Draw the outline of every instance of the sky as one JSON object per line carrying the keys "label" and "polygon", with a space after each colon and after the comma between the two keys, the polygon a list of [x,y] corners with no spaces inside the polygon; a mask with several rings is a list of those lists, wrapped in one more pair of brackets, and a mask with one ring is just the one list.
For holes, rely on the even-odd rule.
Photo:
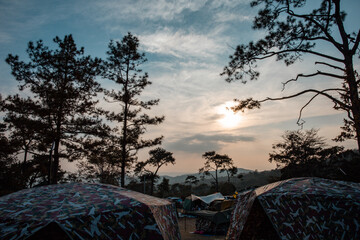
{"label": "sky", "polygon": [[[260,79],[243,84],[239,82],[227,83],[220,74],[237,45],[255,41],[263,36],[264,32],[251,30],[252,21],[258,10],[250,7],[250,0],[180,0],[176,1],[156,0],[19,0],[0,0],[0,93],[4,96],[18,92],[17,83],[11,75],[10,68],[4,61],[8,54],[19,55],[21,60],[26,60],[27,42],[42,39],[47,46],[54,47],[52,40],[55,36],[63,37],[68,34],[72,34],[77,45],[85,47],[85,54],[95,57],[106,58],[107,47],[110,40],[121,40],[129,31],[140,39],[140,50],[145,53],[148,60],[141,68],[148,73],[152,85],[146,88],[142,94],[143,98],[153,99],[159,98],[161,102],[148,113],[153,116],[165,115],[165,122],[159,126],[148,128],[147,137],[165,136],[162,147],[172,152],[177,164],[160,168],[160,174],[179,175],[185,173],[195,173],[205,162],[201,155],[208,151],[213,151],[230,156],[237,167],[258,171],[274,169],[276,165],[268,161],[269,154],[272,150],[272,144],[279,142],[285,130],[299,130],[296,123],[300,108],[309,100],[310,96],[279,102],[268,102],[259,110],[246,111],[235,115],[225,108],[232,106],[234,98],[244,99],[250,97],[260,99],[268,96],[275,97],[287,95],[309,87],[320,89],[331,86],[339,86],[338,82],[328,78],[303,79],[299,82],[289,84],[283,92],[281,82],[294,78],[297,73],[313,73],[315,59],[306,56],[300,62],[289,67],[270,59],[258,63]],[[312,128],[319,129],[319,135],[327,139],[329,146],[338,144],[350,149],[356,147],[354,140],[336,144],[330,140],[338,135],[345,115],[332,109],[332,104],[326,99],[319,98],[303,111],[303,118],[306,122],[303,128],[307,130]],[[342,3],[348,15],[345,27],[350,31],[358,31],[360,1],[347,0]],[[321,45],[319,49],[328,53],[336,54],[331,46]],[[146,160],[149,149],[139,153],[139,160]],[[64,162],[63,169],[72,170],[75,166]],[[105,79],[98,80],[105,86],[109,84]],[[358,60],[355,66],[359,69]]]}

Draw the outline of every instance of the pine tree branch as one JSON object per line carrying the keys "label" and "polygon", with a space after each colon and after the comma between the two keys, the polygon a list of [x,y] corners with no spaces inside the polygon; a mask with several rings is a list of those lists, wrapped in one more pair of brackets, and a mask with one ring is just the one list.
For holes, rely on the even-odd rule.
{"label": "pine tree branch", "polygon": [[295,77],[297,78],[291,79],[281,84],[283,85],[282,91],[286,90],[285,89],[285,86],[290,82],[296,81],[301,77],[307,78],[312,77],[319,75],[327,76],[336,78],[340,79],[344,79],[344,77],[339,75],[334,74],[325,72],[317,71],[316,73],[308,74],[299,74]]}
{"label": "pine tree branch", "polygon": [[333,101],[334,103],[339,105],[341,108],[350,110],[350,107],[345,104],[339,100],[332,96],[326,93],[326,92],[333,91],[344,91],[343,89],[339,89],[336,88],[332,89],[326,89],[321,91],[314,89],[308,89],[297,93],[292,95],[281,97],[276,98],[272,98],[268,97],[262,100],[257,101],[260,103],[262,103],[268,101],[276,101],[289,99],[297,97],[307,93],[311,93],[312,92],[326,97]]}
{"label": "pine tree branch", "polygon": [[352,49],[352,54],[354,55],[355,54],[358,47],[359,47],[360,37],[360,30],[359,30],[355,41],[354,45]]}
{"label": "pine tree branch", "polygon": [[[327,28],[324,28],[320,23],[315,20],[314,15],[302,15],[294,13],[290,8],[290,5],[288,1],[287,2],[287,13],[291,16],[304,19],[315,24],[318,28],[322,29],[321,30],[325,35],[328,39],[329,43],[330,41],[340,52],[342,49],[342,45],[335,40],[328,31]],[[329,21],[328,19],[326,27],[329,25]],[[322,15],[320,16],[325,16],[330,17],[327,15]],[[331,4],[329,2],[329,9]],[[330,9],[329,10],[330,12]]]}
{"label": "pine tree branch", "polygon": [[327,55],[322,53],[309,50],[300,49],[294,48],[296,49],[290,49],[279,51],[270,51],[266,53],[262,54],[265,56],[261,57],[254,57],[249,60],[262,60],[278,55],[285,53],[294,52],[299,52],[312,54],[318,56],[329,59],[334,61],[343,63],[344,61],[345,60],[341,59]]}
{"label": "pine tree branch", "polygon": [[331,64],[324,62],[315,62],[315,64],[320,64],[328,66],[338,70],[340,70],[344,72],[345,72],[345,69]]}

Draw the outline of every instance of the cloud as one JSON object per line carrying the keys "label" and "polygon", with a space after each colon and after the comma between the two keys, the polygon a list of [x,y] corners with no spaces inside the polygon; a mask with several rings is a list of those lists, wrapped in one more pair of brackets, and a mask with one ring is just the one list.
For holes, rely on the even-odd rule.
{"label": "cloud", "polygon": [[214,17],[217,22],[250,22],[252,21],[254,16],[246,15],[242,15],[238,13],[229,13],[221,11],[222,12],[217,12]]}
{"label": "cloud", "polygon": [[220,134],[207,135],[201,134],[195,134],[195,135],[187,137],[174,141],[166,143],[165,144],[168,149],[172,151],[179,151],[191,153],[197,153],[202,154],[208,151],[218,151],[223,146],[228,143],[245,142],[251,142],[255,141],[255,138],[251,136],[240,135]]}
{"label": "cloud", "polygon": [[100,1],[96,2],[96,7],[101,11],[103,19],[123,19],[130,20],[128,19],[155,20],[165,20],[167,21],[175,19],[180,13],[186,9],[192,11],[196,11],[202,7],[203,7],[206,2],[206,0],[193,1],[185,0],[170,1],[164,0],[148,1],[150,0],[139,0],[135,1],[131,0],[123,1],[111,0],[106,1]]}
{"label": "cloud", "polygon": [[0,43],[8,43],[12,41],[13,39],[13,38],[9,33],[2,31],[0,31]]}
{"label": "cloud", "polygon": [[234,8],[240,5],[242,5],[249,6],[251,1],[252,0],[225,0],[217,1],[219,0],[215,0],[211,2],[211,6],[214,8],[225,7],[233,9]]}
{"label": "cloud", "polygon": [[170,55],[179,58],[186,58],[190,57],[201,58],[215,58],[219,54],[224,51],[225,46],[217,37],[210,34],[202,34],[191,32],[187,32],[183,30],[172,31],[167,28],[161,30],[154,33],[144,35],[140,35],[139,38],[144,48],[147,52],[166,55]]}

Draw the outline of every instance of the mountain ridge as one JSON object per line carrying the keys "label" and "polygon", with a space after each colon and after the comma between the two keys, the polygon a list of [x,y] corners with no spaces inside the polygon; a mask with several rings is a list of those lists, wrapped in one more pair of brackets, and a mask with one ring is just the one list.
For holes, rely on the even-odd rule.
{"label": "mountain ridge", "polygon": [[[196,173],[186,173],[188,174],[184,174],[177,176],[173,177],[168,175],[160,175],[160,179],[159,179],[158,183],[162,182],[163,178],[169,179],[169,184],[174,184],[179,183],[183,184],[188,176],[191,175],[196,177],[200,180],[201,180],[200,177],[202,174]],[[238,170],[237,174],[246,174],[255,171],[251,170],[242,168],[238,168]],[[227,176],[226,172],[219,173],[218,171],[218,178],[220,178],[227,177]],[[205,180],[210,180],[213,178],[210,176],[205,176]],[[213,174],[216,172],[214,171],[210,171],[211,174]]]}

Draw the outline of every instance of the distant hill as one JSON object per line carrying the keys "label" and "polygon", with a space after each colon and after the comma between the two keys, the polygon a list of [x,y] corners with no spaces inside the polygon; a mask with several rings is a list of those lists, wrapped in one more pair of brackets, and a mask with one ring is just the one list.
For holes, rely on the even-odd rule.
{"label": "distant hill", "polygon": [[[196,177],[200,180],[200,176],[202,176],[198,173],[188,173],[190,174],[185,174],[177,176],[174,177],[165,175],[161,175],[159,180],[158,183],[160,183],[161,182],[163,178],[165,178],[169,179],[169,184],[175,184],[177,183],[184,184],[185,180],[186,180],[187,176],[191,175]],[[253,170],[244,169],[242,168],[238,168],[237,176],[239,174],[247,174],[253,172]],[[227,180],[227,176],[226,172],[221,172],[223,173],[218,173],[219,180],[221,178],[226,178]],[[205,179],[205,181],[200,181],[200,184],[201,183],[205,182],[206,183],[208,182],[209,184],[212,179],[212,177],[210,176],[206,176]],[[210,173],[214,174],[215,172],[213,171]]]}
{"label": "distant hill", "polygon": [[245,173],[241,179],[237,178],[233,178],[231,181],[235,186],[238,191],[239,191],[250,188],[259,187],[268,184],[272,182],[279,181],[280,179],[281,173],[279,169],[273,169],[275,170],[261,171],[262,172],[253,171],[247,174],[246,175]]}
{"label": "distant hill", "polygon": [[[233,177],[231,177],[230,182],[235,185],[237,191],[241,191],[247,189],[262,186],[267,184],[271,182],[278,181],[281,175],[280,170],[274,169],[276,170],[260,171],[262,172],[255,171],[239,168],[237,175]],[[213,181],[212,176],[207,176],[204,180],[200,180],[200,176],[197,172],[193,174],[186,174],[174,177],[168,176],[161,176],[159,181],[156,183],[160,183],[163,177],[169,179],[169,184],[173,184],[177,183],[184,184],[185,180],[188,175],[192,175],[197,177],[200,181],[197,185],[203,184],[204,183],[210,185]],[[220,183],[227,182],[228,179],[226,173],[221,173],[218,179]],[[244,176],[241,178],[236,177],[240,174]]]}

